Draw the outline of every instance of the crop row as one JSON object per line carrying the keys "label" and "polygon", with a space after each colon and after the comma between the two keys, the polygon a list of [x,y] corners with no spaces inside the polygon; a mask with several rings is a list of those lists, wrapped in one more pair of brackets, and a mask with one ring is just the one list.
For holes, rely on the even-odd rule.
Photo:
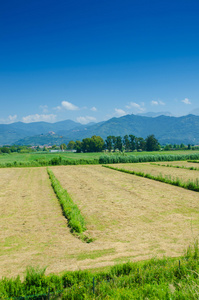
{"label": "crop row", "polygon": [[71,232],[76,234],[77,235],[83,240],[87,242],[91,242],[93,240],[92,239],[82,233],[86,230],[86,223],[84,218],[81,213],[81,212],[78,207],[73,201],[70,196],[65,189],[63,189],[60,183],[53,173],[51,169],[47,169],[48,174],[51,181],[51,184],[58,199],[60,203],[63,213],[63,215],[67,218],[68,222],[68,226],[71,228]]}
{"label": "crop row", "polygon": [[191,160],[195,160],[199,159],[199,154],[195,154],[175,155],[162,155],[156,154],[158,155],[136,155],[138,156],[132,155],[125,156],[123,155],[106,155],[100,156],[99,161],[100,164],[121,163],[130,163],[147,162],[166,161],[172,161]]}
{"label": "crop row", "polygon": [[198,192],[199,190],[199,180],[197,179],[194,181],[189,180],[188,182],[184,182],[179,179],[180,178],[175,178],[163,177],[162,174],[156,176],[148,173],[134,171],[120,168],[117,168],[109,166],[104,165],[104,167],[112,169],[118,171],[130,174],[139,176],[165,183],[173,185]]}

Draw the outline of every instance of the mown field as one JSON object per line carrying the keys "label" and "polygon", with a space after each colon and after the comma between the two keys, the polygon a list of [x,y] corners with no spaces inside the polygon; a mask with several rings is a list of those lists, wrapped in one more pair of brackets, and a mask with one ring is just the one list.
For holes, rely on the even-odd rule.
{"label": "mown field", "polygon": [[[198,238],[199,228],[199,219],[198,192],[183,189],[178,187],[105,168],[100,165],[56,166],[50,168],[61,184],[68,192],[73,200],[78,206],[86,221],[87,232],[95,240],[88,244],[72,235],[67,225],[67,221],[63,216],[62,211],[50,183],[46,168],[6,168],[0,169],[1,180],[0,185],[0,264],[1,276],[8,276],[23,275],[25,270],[28,265],[34,266],[47,267],[47,274],[54,272],[58,273],[68,270],[90,269],[103,268],[121,262],[145,260],[154,257],[170,256],[175,257],[181,255],[186,247]],[[147,172],[161,172],[165,174],[172,172],[184,178],[198,178],[198,171],[156,166],[147,164],[124,165],[129,168],[147,169]]]}

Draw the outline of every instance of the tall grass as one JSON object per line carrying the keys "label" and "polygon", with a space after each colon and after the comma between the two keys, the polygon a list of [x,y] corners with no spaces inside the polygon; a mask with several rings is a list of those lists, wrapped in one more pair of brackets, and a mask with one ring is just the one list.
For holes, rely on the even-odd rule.
{"label": "tall grass", "polygon": [[178,178],[163,177],[162,174],[156,175],[152,175],[148,173],[134,171],[121,168],[117,168],[105,165],[102,166],[104,167],[118,171],[138,176],[143,177],[161,182],[184,188],[190,190],[192,190],[198,192],[199,190],[199,182],[198,178],[194,181],[188,180],[190,181],[184,182]]}
{"label": "tall grass", "polygon": [[41,159],[43,158],[36,159],[32,161],[18,161],[3,163],[0,164],[0,168],[19,167],[37,167],[46,166],[65,165],[81,165],[94,164],[98,164],[100,160],[96,159],[74,159],[76,160],[68,159],[64,159],[60,156],[58,157],[54,157],[51,159]]}
{"label": "tall grass", "polygon": [[191,248],[190,246],[181,258],[165,258],[160,259],[154,258],[147,261],[139,262],[129,262],[111,267],[108,271],[95,272],[83,271],[65,272],[61,275],[45,275],[45,269],[38,269],[28,268],[25,278],[23,281],[19,277],[12,279],[3,278],[0,282],[0,298],[5,299],[12,297],[23,300],[22,296],[38,295],[34,297],[30,297],[30,299],[48,299],[48,294],[55,295],[61,292],[61,296],[53,298],[56,299],[110,299],[171,299],[198,299],[199,293],[199,252],[197,240]]}
{"label": "tall grass", "polygon": [[63,213],[63,215],[67,218],[68,222],[68,226],[71,228],[71,232],[76,234],[77,235],[82,239],[87,242],[91,242],[93,240],[87,236],[82,233],[87,230],[86,229],[86,223],[84,218],[81,213],[81,212],[78,207],[73,201],[70,196],[65,189],[63,189],[60,183],[51,170],[48,168],[47,170],[49,177],[51,181],[51,184],[58,199],[60,203]]}
{"label": "tall grass", "polygon": [[172,161],[191,160],[189,159],[194,160],[199,159],[199,154],[173,155],[162,155],[156,154],[158,155],[130,155],[126,156],[122,155],[104,155],[99,157],[99,163],[102,164],[121,163],[130,163],[147,162],[166,161]]}

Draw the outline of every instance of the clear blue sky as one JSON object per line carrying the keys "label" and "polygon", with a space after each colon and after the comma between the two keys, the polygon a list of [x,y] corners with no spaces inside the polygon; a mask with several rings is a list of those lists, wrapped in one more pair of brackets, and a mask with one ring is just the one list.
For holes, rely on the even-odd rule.
{"label": "clear blue sky", "polygon": [[69,119],[83,123],[106,120],[114,116],[120,116],[125,114],[167,111],[177,116],[185,115],[199,108],[199,0],[166,1],[162,0],[36,0],[10,0],[0,2],[0,123],[7,123],[19,121],[29,122],[42,120],[52,122]]}

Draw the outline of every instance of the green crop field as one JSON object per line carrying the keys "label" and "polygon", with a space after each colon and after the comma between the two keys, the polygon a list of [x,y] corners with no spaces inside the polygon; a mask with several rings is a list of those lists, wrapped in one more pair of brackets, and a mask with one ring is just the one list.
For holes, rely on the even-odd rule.
{"label": "green crop field", "polygon": [[[91,163],[98,163],[99,159],[104,153],[101,152],[97,153],[74,153],[68,152],[58,153],[36,152],[31,153],[18,153],[4,154],[0,154],[0,167],[19,166],[37,166],[48,165],[48,163],[54,159],[58,159],[61,157],[62,160],[66,160],[67,162],[66,164],[70,163],[73,164],[78,163],[82,164]],[[136,156],[157,155],[184,155],[199,154],[199,151],[189,150],[190,151],[184,150],[186,151],[166,151],[156,152],[158,151],[152,152],[127,152],[121,155],[127,156],[132,155]],[[107,153],[104,155],[111,156],[117,156],[121,153],[116,152],[114,153]]]}

